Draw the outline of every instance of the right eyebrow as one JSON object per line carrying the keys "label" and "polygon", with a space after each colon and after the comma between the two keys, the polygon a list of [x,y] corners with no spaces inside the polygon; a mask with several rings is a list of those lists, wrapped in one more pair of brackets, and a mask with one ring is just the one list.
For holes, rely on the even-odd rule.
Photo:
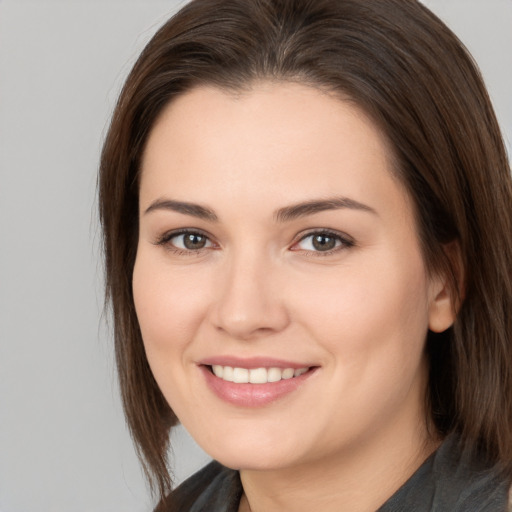
{"label": "right eyebrow", "polygon": [[302,217],[328,210],[349,209],[358,210],[378,215],[377,213],[373,208],[348,197],[334,197],[329,199],[325,199],[311,200],[282,208],[275,212],[274,216],[277,221],[282,222],[290,221]]}
{"label": "right eyebrow", "polygon": [[210,209],[198,204],[167,199],[157,199],[144,211],[144,215],[157,210],[168,210],[195,217],[213,222],[217,222],[219,217]]}

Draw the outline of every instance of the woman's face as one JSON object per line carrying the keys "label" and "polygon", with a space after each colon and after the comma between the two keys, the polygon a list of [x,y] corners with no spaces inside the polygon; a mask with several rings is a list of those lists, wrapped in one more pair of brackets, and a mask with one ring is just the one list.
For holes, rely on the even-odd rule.
{"label": "woman's face", "polygon": [[160,389],[183,424],[208,453],[230,467],[259,469],[284,468],[355,453],[358,447],[402,446],[423,431],[426,370],[424,343],[429,325],[438,331],[450,325],[442,279],[427,276],[418,241],[410,198],[391,171],[390,156],[384,137],[365,115],[353,105],[303,85],[263,83],[237,95],[214,88],[198,87],[175,100],[164,111],[151,132],[143,158],[140,191],[140,234],[133,278],[133,293],[148,360]]}

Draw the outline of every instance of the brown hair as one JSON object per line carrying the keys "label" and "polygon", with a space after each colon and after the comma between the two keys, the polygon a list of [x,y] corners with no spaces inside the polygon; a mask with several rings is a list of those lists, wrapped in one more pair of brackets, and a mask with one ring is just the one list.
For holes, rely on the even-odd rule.
{"label": "brown hair", "polygon": [[138,172],[145,141],[162,108],[183,92],[203,83],[239,91],[258,79],[296,81],[338,93],[364,110],[387,136],[395,153],[396,172],[414,200],[424,257],[429,270],[450,271],[454,291],[462,287],[445,248],[451,241],[457,241],[465,274],[460,309],[454,326],[443,334],[428,334],[427,349],[431,363],[427,405],[438,434],[458,433],[465,447],[480,450],[489,464],[497,464],[506,475],[512,475],[512,282],[510,270],[512,259],[512,187],[509,166],[500,131],[479,71],[460,41],[438,18],[416,0],[193,0],[165,24],[149,42],[128,77],[117,104],[102,153],[99,180],[100,215],[103,228],[107,295],[113,310],[117,365],[126,417],[147,475],[163,496],[171,486],[166,464],[169,430],[178,421],[157,386],[147,362],[134,307],[131,284],[138,237]]}

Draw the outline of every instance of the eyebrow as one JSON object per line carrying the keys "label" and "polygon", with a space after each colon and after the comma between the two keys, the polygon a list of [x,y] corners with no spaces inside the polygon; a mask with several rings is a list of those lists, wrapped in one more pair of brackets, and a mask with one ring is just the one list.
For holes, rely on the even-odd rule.
{"label": "eyebrow", "polygon": [[160,210],[166,210],[173,211],[213,222],[219,221],[217,215],[210,209],[204,206],[197,204],[186,202],[167,199],[159,199],[155,201],[145,210],[144,214],[147,214],[153,211]]}
{"label": "eyebrow", "polygon": [[274,216],[277,222],[287,222],[302,217],[328,210],[349,209],[358,210],[371,213],[377,215],[376,210],[362,203],[346,197],[337,197],[318,200],[312,200],[300,203],[282,208],[277,211]]}
{"label": "eyebrow", "polygon": [[[328,210],[349,209],[358,210],[371,213],[377,215],[377,212],[372,208],[364,204],[352,199],[344,197],[335,197],[335,198],[311,200],[284,207],[277,210],[274,214],[274,218],[276,222],[286,222],[317,213]],[[217,222],[219,219],[215,212],[208,207],[193,203],[168,199],[157,199],[145,210],[144,214],[159,210],[168,210],[191,216],[212,222]]]}

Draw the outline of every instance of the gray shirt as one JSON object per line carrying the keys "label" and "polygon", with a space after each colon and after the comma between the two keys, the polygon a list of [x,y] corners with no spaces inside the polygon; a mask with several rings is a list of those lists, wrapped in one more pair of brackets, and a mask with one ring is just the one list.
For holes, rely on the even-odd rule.
{"label": "gray shirt", "polygon": [[[385,502],[376,512],[506,512],[508,507],[508,491],[510,483],[492,468],[487,468],[480,462],[470,458],[458,449],[456,438],[452,436],[446,439],[436,452],[430,456],[390,499]],[[238,472],[227,468],[214,461],[187,480],[172,493],[171,498],[174,503],[172,509],[169,501],[158,511],[201,512],[237,512],[242,492],[242,488]]]}

